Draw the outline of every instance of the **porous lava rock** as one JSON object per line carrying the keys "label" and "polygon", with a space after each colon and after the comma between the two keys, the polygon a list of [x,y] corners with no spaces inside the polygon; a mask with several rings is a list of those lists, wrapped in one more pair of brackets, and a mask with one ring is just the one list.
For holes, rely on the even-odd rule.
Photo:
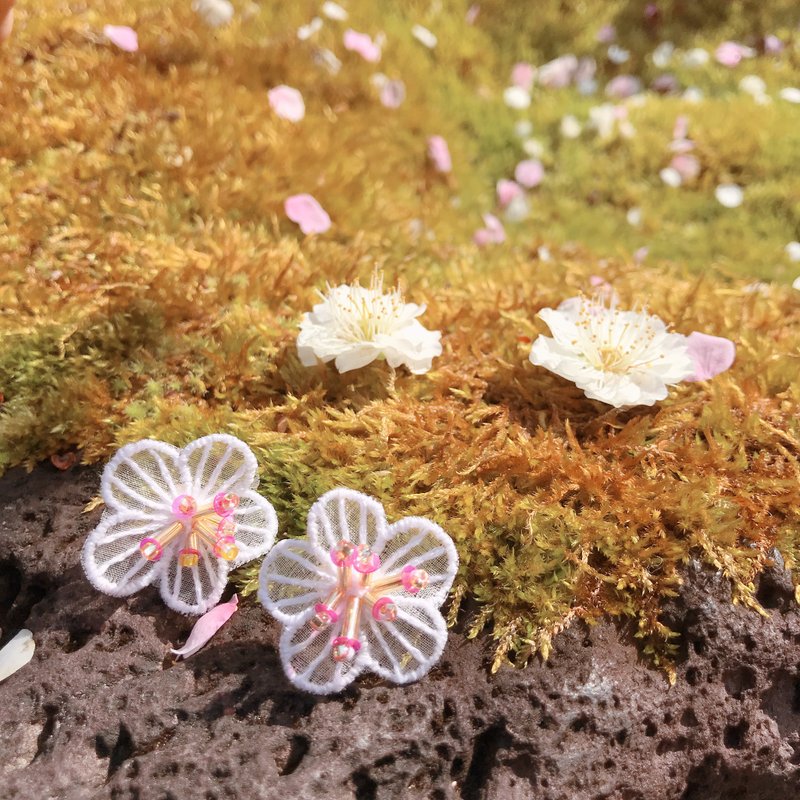
{"label": "porous lava rock", "polygon": [[81,513],[98,488],[98,472],[92,468],[59,473],[48,466],[29,474],[14,470],[0,481],[0,624],[3,644],[22,626],[31,628],[38,648],[31,663],[0,685],[0,795],[6,800],[82,799],[153,800],[286,798],[292,800],[413,798],[487,800],[788,800],[800,790],[800,617],[789,578],[776,554],[776,566],[762,577],[758,597],[771,614],[768,620],[731,602],[731,591],[723,577],[690,564],[682,594],[666,610],[665,621],[682,634],[676,686],[642,660],[624,624],[575,625],[557,638],[549,661],[489,675],[492,642],[452,633],[441,663],[422,682],[401,688],[367,676],[339,696],[319,698],[294,690],[284,677],[275,651],[279,629],[255,603],[247,602],[206,648],[185,662],[173,660],[168,647],[184,641],[194,621],[166,609],[152,588],[126,600],[107,597],[91,589],[79,566],[80,547],[100,512]]}

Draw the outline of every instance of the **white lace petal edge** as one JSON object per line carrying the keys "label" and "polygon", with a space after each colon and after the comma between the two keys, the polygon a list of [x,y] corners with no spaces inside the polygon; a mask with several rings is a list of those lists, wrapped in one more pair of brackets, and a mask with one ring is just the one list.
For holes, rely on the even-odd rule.
{"label": "white lace petal edge", "polygon": [[123,446],[105,466],[101,480],[101,494],[108,509],[122,511],[136,510],[145,513],[168,513],[173,498],[181,492],[189,480],[189,474],[181,459],[181,452],[173,446],[154,440],[143,440]]}
{"label": "white lace petal edge", "polygon": [[339,632],[335,625],[321,631],[315,631],[307,624],[313,614],[312,608],[296,620],[285,627],[280,639],[279,648],[280,656],[284,671],[291,683],[301,689],[316,694],[332,694],[341,691],[355,679],[362,670],[366,659],[366,655],[363,647],[350,662],[334,662],[331,656],[332,642]]}
{"label": "white lace petal edge", "polygon": [[342,540],[358,544],[366,544],[376,551],[383,545],[387,532],[387,523],[382,505],[374,499],[362,493],[344,488],[337,488],[321,496],[311,508],[308,515],[308,532],[310,541],[326,553]]}
{"label": "white lace petal edge", "polygon": [[395,572],[409,564],[425,570],[429,577],[428,585],[413,596],[433,603],[438,608],[445,600],[458,570],[459,560],[454,543],[448,534],[438,525],[430,520],[420,517],[406,517],[389,526],[387,538],[381,550],[381,567],[377,574]]}
{"label": "white lace petal edge", "polygon": [[324,601],[337,582],[337,576],[329,556],[307,540],[285,540],[278,543],[265,558],[260,569],[258,596],[260,601],[271,615],[284,624],[294,623],[318,602]]}
{"label": "white lace petal edge", "polygon": [[398,597],[396,601],[398,609],[397,618],[391,622],[380,622],[370,618],[364,628],[364,637],[366,641],[365,666],[382,677],[396,683],[408,683],[417,680],[429,672],[441,656],[447,641],[447,629],[445,621],[435,605],[429,601],[416,598]]}
{"label": "white lace petal edge", "polygon": [[278,531],[278,520],[273,505],[255,491],[250,490],[242,495],[240,504],[233,516],[237,526],[236,541],[239,548],[239,554],[230,567],[235,569],[269,552],[273,545]]}
{"label": "white lace petal edge", "polygon": [[236,437],[225,434],[212,434],[193,441],[182,450],[180,456],[191,477],[191,487],[187,491],[198,499],[209,499],[219,492],[232,492],[242,495],[257,485],[257,461],[255,456],[247,445]]}
{"label": "white lace petal edge", "polygon": [[153,518],[144,518],[134,511],[105,514],[97,528],[92,531],[85,543],[82,552],[82,565],[89,581],[100,591],[113,596],[123,597],[132,594],[156,580],[163,565],[162,561],[155,562],[144,559],[139,550],[139,543],[154,527]]}

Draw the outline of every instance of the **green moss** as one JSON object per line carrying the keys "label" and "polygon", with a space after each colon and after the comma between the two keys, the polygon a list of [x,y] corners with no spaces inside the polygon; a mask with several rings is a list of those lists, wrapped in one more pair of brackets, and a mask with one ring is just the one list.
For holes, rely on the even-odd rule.
{"label": "green moss", "polygon": [[[509,69],[518,57],[540,61],[565,52],[602,54],[594,36],[601,23],[615,20],[637,70],[648,80],[658,74],[646,55],[663,34],[685,48],[745,37],[754,29],[788,34],[787,3],[703,3],[700,18],[684,3],[662,3],[662,33],[640,25],[643,3],[574,3],[541,3],[534,15],[521,5],[482,1],[478,25],[466,25],[463,2],[430,17],[429,4],[349,3],[353,28],[388,35],[381,70],[406,82],[407,102],[392,112],[379,105],[369,79],[376,69],[340,47],[341,26],[328,22],[315,43],[297,43],[293,32],[310,17],[303,4],[263,2],[259,14],[212,33],[185,4],[102,2],[75,11],[19,9],[17,33],[0,55],[9,77],[0,87],[0,470],[77,449],[86,463],[104,460],[119,444],[148,436],[181,444],[220,430],[247,440],[259,457],[263,492],[277,507],[283,535],[301,535],[310,504],[326,490],[342,484],[380,497],[392,519],[415,513],[433,518],[454,536],[462,560],[452,613],[468,595],[481,603],[469,630],[491,624],[499,663],[548,653],[553,636],[575,619],[594,620],[605,614],[630,619],[651,659],[668,667],[675,636],[660,621],[662,602],[678,590],[682,566],[692,557],[723,571],[737,600],[758,609],[752,585],[776,546],[792,569],[800,556],[800,433],[797,415],[800,308],[783,246],[800,232],[794,169],[800,149],[800,109],[782,101],[761,107],[735,89],[740,75],[713,64],[695,71],[676,64],[677,76],[710,96],[702,105],[653,96],[629,109],[635,137],[562,139],[557,128],[567,112],[585,120],[598,100],[567,91],[537,92],[530,112],[511,112],[501,100]],[[739,349],[734,369],[708,384],[683,385],[658,407],[613,412],[527,361],[531,338],[545,330],[535,313],[587,288],[594,273],[613,282],[625,305],[644,304],[684,333],[699,330],[733,338]],[[368,277],[377,265],[404,285],[410,300],[428,303],[424,324],[443,331],[444,353],[428,376],[416,377],[375,364],[354,374],[301,366],[294,351],[298,320],[324,285]],[[508,226],[510,244],[479,252],[469,242],[482,212],[493,209],[495,181],[510,176],[522,153],[513,125],[530,117],[548,171],[526,222]],[[695,184],[674,191],[659,180],[677,115],[686,113],[703,170]],[[331,233],[302,241],[282,210],[287,194],[313,192],[334,218]],[[303,90],[308,116],[295,127],[270,114],[265,91],[282,81]],[[753,60],[746,69],[763,75],[771,91],[800,82],[796,43],[781,58]],[[106,21],[137,26],[142,51],[127,56],[94,38]],[[445,135],[455,160],[452,176],[435,175],[425,159],[426,136]],[[723,209],[713,197],[714,186],[729,179],[745,185],[746,203],[738,210]],[[344,64],[335,77],[313,63],[314,47],[333,48]],[[441,45],[428,52],[408,35],[417,20],[437,32]],[[764,294],[747,289],[755,278],[775,281]],[[631,253],[647,244],[647,267],[633,264]],[[238,574],[244,590],[252,590],[255,566]],[[642,227],[628,225],[626,211],[641,208]],[[551,261],[536,256],[539,244],[551,248]],[[603,81],[615,71],[602,61]]]}

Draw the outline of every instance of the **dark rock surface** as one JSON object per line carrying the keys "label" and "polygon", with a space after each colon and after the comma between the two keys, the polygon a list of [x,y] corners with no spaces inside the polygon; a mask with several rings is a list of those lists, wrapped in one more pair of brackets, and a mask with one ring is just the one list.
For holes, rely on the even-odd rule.
{"label": "dark rock surface", "polygon": [[96,470],[57,471],[44,466],[29,476],[17,470],[0,480],[0,623],[3,644],[22,626],[32,629],[37,646],[33,662],[0,685],[0,796],[3,800],[103,798],[150,800],[213,798],[311,800],[419,798],[477,800],[790,800],[800,790],[800,618],[788,576],[777,567],[762,579],[758,597],[772,612],[769,620],[732,604],[725,580],[696,568],[689,571],[684,592],[669,611],[670,623],[682,629],[684,651],[675,688],[638,658],[636,648],[617,625],[575,626],[557,638],[550,661],[523,670],[487,674],[492,644],[452,634],[442,662],[425,680],[403,689],[366,677],[340,696],[321,699],[292,690],[284,678],[275,651],[278,628],[259,607],[247,602],[206,648],[186,662],[174,662],[167,647],[184,641],[193,621],[166,609],[151,588],[128,600],[105,597],[91,589],[79,566],[79,547],[100,512],[80,513],[99,487]]}

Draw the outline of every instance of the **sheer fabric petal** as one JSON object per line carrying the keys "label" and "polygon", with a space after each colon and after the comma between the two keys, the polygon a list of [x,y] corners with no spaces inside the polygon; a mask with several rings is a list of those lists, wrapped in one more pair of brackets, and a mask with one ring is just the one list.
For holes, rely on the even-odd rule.
{"label": "sheer fabric petal", "polygon": [[259,600],[276,619],[284,624],[294,623],[306,614],[317,602],[322,602],[335,587],[338,579],[329,555],[306,540],[284,540],[276,545],[263,561],[259,576]]}

